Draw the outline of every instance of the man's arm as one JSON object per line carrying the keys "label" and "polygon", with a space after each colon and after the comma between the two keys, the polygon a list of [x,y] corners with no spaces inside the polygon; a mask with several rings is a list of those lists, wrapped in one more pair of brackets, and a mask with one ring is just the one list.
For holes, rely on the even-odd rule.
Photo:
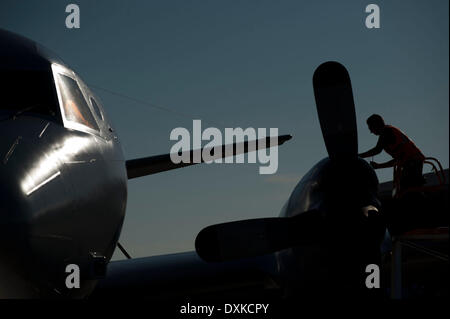
{"label": "man's arm", "polygon": [[393,159],[389,161],[384,163],[377,163],[372,161],[370,162],[371,166],[375,169],[378,169],[392,167],[396,164],[396,160],[394,159]]}
{"label": "man's arm", "polygon": [[383,148],[384,139],[380,136],[377,142],[376,146],[368,151],[362,153],[358,155],[359,157],[364,158],[374,156],[382,152]]}
{"label": "man's arm", "polygon": [[377,154],[381,153],[382,149],[382,148],[378,143],[375,147],[366,152],[359,154],[358,156],[362,158],[365,158],[377,155]]}

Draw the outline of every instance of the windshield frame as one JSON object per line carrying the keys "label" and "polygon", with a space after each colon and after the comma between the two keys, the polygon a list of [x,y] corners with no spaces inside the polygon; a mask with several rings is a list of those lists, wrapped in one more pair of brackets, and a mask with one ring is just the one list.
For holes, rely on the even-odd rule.
{"label": "windshield frame", "polygon": [[[100,136],[100,126],[90,104],[87,93],[84,89],[82,84],[79,78],[75,72],[64,66],[54,63],[51,65],[55,87],[57,94],[58,102],[64,127]],[[82,94],[86,104],[92,117],[94,120],[98,130],[95,129],[75,121],[69,120],[65,113],[64,103],[58,81],[60,81],[58,75],[63,75],[68,77],[75,81]]]}

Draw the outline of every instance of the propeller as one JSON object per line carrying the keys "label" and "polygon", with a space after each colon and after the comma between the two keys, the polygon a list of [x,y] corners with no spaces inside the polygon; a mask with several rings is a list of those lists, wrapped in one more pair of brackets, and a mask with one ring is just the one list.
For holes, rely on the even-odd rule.
{"label": "propeller", "polygon": [[[324,217],[316,210],[311,210],[292,217],[283,217],[252,219],[219,224],[206,227],[198,234],[195,243],[196,250],[200,257],[207,261],[223,261],[272,253],[283,249],[310,242],[317,242],[324,234]],[[331,160],[338,162],[357,159],[357,132],[355,111],[350,78],[346,68],[339,63],[330,61],[322,64],[315,70],[313,78],[314,91],[317,109],[322,132],[328,154]]]}
{"label": "propeller", "polygon": [[356,117],[350,77],[345,67],[341,63],[331,61],[321,64],[315,71],[313,77],[313,84],[317,110],[322,133],[324,139],[328,154],[331,159],[345,160],[346,159],[357,158],[358,150]]}
{"label": "propeller", "polygon": [[195,243],[196,250],[199,256],[204,260],[210,262],[217,262],[261,255],[273,252],[296,245],[313,242],[320,238],[322,219],[315,209],[295,216],[283,218],[276,217],[272,218],[264,218],[244,220],[213,225],[205,228],[197,235]]}

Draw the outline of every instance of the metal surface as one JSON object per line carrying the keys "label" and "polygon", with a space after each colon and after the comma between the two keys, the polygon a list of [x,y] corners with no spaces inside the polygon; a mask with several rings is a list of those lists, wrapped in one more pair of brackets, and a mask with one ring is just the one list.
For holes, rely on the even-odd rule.
{"label": "metal surface", "polygon": [[[69,128],[58,103],[59,114],[52,117],[32,109],[19,114],[2,104],[0,109],[0,155],[3,159],[0,165],[0,248],[0,295],[4,297],[43,297],[48,296],[81,297],[91,293],[96,281],[88,275],[93,265],[90,256],[93,252],[110,259],[116,246],[125,214],[127,195],[127,178],[124,160],[120,144],[109,129],[111,125],[106,119],[95,118],[99,128],[97,132],[75,127]],[[57,92],[51,68],[55,63],[66,70],[70,70],[64,63],[33,42],[0,29],[0,42],[2,46],[0,53],[0,76],[6,76],[10,71],[44,70],[49,85]],[[81,276],[81,289],[68,290],[65,285],[65,269],[68,264],[79,264]],[[89,89],[81,87],[86,98],[93,96]]]}

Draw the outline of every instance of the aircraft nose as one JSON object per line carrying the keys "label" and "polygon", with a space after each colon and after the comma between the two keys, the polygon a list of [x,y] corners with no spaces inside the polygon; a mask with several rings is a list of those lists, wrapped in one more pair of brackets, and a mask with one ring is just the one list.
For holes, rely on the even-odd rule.
{"label": "aircraft nose", "polygon": [[[41,124],[37,121],[30,121],[26,123],[11,120],[7,122],[0,122],[0,282],[2,282],[2,289],[6,289],[8,296],[23,296],[34,291],[36,278],[32,277],[38,264],[36,261],[47,252],[53,252],[53,249],[40,249],[39,242],[34,238],[40,234],[39,220],[46,216],[45,205],[50,197],[42,190],[47,177],[47,168],[40,165],[39,159],[45,157],[42,150],[43,144],[39,142],[34,123]],[[56,189],[61,189],[61,185],[51,185]],[[11,292],[14,288],[18,289],[17,294]],[[55,192],[55,196],[60,194]]]}
{"label": "aircraft nose", "polygon": [[0,251],[3,258],[6,253],[15,256],[29,254],[29,236],[32,223],[35,219],[36,204],[43,199],[36,196],[32,198],[28,196],[25,188],[29,169],[35,165],[40,146],[37,140],[37,128],[41,122],[35,119],[29,119],[19,118],[16,120],[9,120],[0,122]]}
{"label": "aircraft nose", "polygon": [[0,147],[0,247],[11,250],[13,245],[14,246],[21,244],[26,237],[27,230],[32,216],[29,204],[23,191],[20,184],[20,170],[14,165],[8,165],[8,161],[5,160],[5,148],[1,142]]}
{"label": "aircraft nose", "polygon": [[27,213],[27,204],[25,196],[16,178],[13,171],[8,171],[2,167],[0,170],[0,225],[10,225],[13,223],[23,223],[29,221],[30,217]]}
{"label": "aircraft nose", "polygon": [[30,253],[29,242],[31,211],[25,196],[20,186],[19,177],[17,168],[8,165],[8,162],[4,160],[5,156],[3,138],[0,147],[0,278],[3,288],[9,291],[23,285],[21,279],[27,268]]}
{"label": "aircraft nose", "polygon": [[24,168],[23,164],[27,157],[26,152],[26,147],[24,139],[12,129],[4,130],[0,130],[0,214],[0,228],[11,227],[12,224],[22,223],[26,223],[30,217],[27,213],[27,203],[26,196],[23,191],[20,181]]}

